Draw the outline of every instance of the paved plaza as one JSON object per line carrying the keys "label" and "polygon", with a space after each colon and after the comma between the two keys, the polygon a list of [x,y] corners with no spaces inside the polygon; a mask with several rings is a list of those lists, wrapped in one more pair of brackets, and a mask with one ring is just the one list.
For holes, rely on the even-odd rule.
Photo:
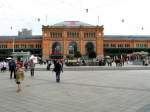
{"label": "paved plaza", "polygon": [[61,82],[56,84],[55,79],[55,75],[50,71],[35,71],[35,77],[33,78],[30,77],[29,72],[25,72],[25,79],[22,84],[23,90],[17,94],[16,89],[16,85],[14,80],[9,78],[9,73],[8,71],[4,73],[0,72],[0,112],[150,112],[150,71],[148,70],[107,70],[99,71],[65,71],[61,76]]}

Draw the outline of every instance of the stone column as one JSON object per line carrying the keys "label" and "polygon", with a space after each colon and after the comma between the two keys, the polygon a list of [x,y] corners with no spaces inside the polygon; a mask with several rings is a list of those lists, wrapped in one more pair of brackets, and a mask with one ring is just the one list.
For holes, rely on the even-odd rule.
{"label": "stone column", "polygon": [[104,51],[103,46],[103,33],[99,31],[97,31],[96,36],[96,50],[97,56],[103,56],[103,51],[104,53],[103,49]]}
{"label": "stone column", "polygon": [[80,50],[81,55],[85,54],[84,53],[84,45],[83,44],[84,34],[83,30],[80,30],[80,35],[79,39],[80,37],[79,41],[80,45],[79,44]]}
{"label": "stone column", "polygon": [[66,46],[68,45],[67,40],[67,31],[63,31],[63,52],[65,57],[67,54],[68,47]]}
{"label": "stone column", "polygon": [[42,53],[43,59],[49,59],[49,48],[50,44],[49,46],[50,41],[50,37],[48,36],[48,32],[44,32],[43,34],[42,43]]}

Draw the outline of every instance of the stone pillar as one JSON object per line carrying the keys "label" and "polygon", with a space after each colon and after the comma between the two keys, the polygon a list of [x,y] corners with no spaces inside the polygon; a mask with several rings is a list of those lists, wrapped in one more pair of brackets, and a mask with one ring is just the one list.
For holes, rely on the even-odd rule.
{"label": "stone pillar", "polygon": [[[150,41],[148,39],[147,41],[146,45],[147,43],[147,48],[150,48]],[[131,46],[130,45],[130,47],[131,47]]]}
{"label": "stone pillar", "polygon": [[67,54],[68,47],[67,38],[67,31],[63,31],[63,53],[65,57]]}
{"label": "stone pillar", "polygon": [[[10,39],[10,44],[7,44],[8,48],[13,49],[13,38],[11,41]],[[15,46],[14,44],[14,48]],[[15,44],[15,41],[14,43]]]}
{"label": "stone pillar", "polygon": [[48,36],[48,32],[44,32],[43,34],[42,43],[42,53],[43,59],[49,59],[49,48],[50,44],[49,46],[50,41],[50,37]]}
{"label": "stone pillar", "polygon": [[80,37],[79,41],[80,39],[79,43],[80,51],[81,55],[84,55],[84,47],[83,43],[84,45],[83,41],[84,37],[84,33],[81,29],[80,33]]}
{"label": "stone pillar", "polygon": [[97,31],[96,36],[96,50],[97,56],[103,56],[104,51],[103,46],[103,32]]}

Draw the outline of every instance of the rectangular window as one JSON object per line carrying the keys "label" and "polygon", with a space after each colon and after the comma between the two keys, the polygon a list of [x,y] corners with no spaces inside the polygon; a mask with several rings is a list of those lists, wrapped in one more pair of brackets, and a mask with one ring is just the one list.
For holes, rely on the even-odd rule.
{"label": "rectangular window", "polygon": [[109,44],[104,44],[104,48],[108,48],[109,46]]}
{"label": "rectangular window", "polygon": [[84,38],[92,38],[96,37],[96,33],[94,32],[87,32],[85,33],[84,34]]}
{"label": "rectangular window", "polygon": [[51,38],[61,38],[62,36],[62,32],[50,32],[49,34]]}
{"label": "rectangular window", "polygon": [[67,37],[70,38],[78,38],[79,37],[79,33],[77,32],[67,32]]}
{"label": "rectangular window", "polygon": [[116,48],[116,44],[111,44],[112,49],[113,48]]}
{"label": "rectangular window", "polygon": [[131,46],[129,44],[125,44],[125,48],[129,48]]}
{"label": "rectangular window", "polygon": [[123,44],[118,44],[118,48],[123,48],[124,47]]}

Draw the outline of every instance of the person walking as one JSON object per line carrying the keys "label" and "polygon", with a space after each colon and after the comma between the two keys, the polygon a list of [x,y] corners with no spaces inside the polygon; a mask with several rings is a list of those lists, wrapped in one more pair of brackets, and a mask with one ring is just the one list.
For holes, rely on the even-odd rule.
{"label": "person walking", "polygon": [[7,67],[7,64],[4,60],[1,64],[2,66],[1,71],[4,72],[5,72]]}
{"label": "person walking", "polygon": [[27,59],[24,63],[25,73],[28,69],[28,62]]}
{"label": "person walking", "polygon": [[8,63],[9,67],[10,75],[10,79],[12,79],[12,75],[14,74],[14,79],[16,79],[16,64],[14,60],[10,60],[9,65]]}
{"label": "person walking", "polygon": [[31,77],[34,77],[34,73],[35,65],[32,59],[30,61],[29,68],[30,66],[30,71]]}
{"label": "person walking", "polygon": [[61,64],[59,60],[57,60],[55,66],[54,64],[54,69],[53,70],[56,74],[56,82],[59,83],[60,81],[60,76],[61,70],[63,73],[63,69]]}
{"label": "person walking", "polygon": [[51,65],[51,61],[49,60],[48,59],[47,66],[47,70],[50,70]]}
{"label": "person walking", "polygon": [[17,88],[17,92],[20,92],[21,90],[21,81],[25,80],[24,79],[23,65],[23,62],[19,59],[21,58],[18,58],[16,64],[16,80]]}

